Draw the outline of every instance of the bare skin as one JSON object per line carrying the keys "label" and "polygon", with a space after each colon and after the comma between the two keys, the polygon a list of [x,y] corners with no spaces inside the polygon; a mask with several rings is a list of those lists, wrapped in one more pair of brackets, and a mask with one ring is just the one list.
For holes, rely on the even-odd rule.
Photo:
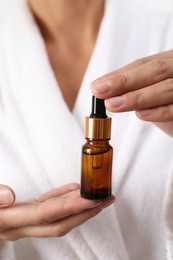
{"label": "bare skin", "polygon": [[[86,221],[95,216],[105,208],[112,204],[115,200],[114,196],[104,201],[93,201],[84,199],[80,196],[79,191],[79,185],[74,183],[69,184],[53,190],[31,201],[20,203],[16,203],[12,206],[13,201],[9,206],[5,205],[0,210],[0,240],[5,241],[14,241],[26,237],[59,237],[63,236],[73,229],[73,228],[82,224]],[[0,189],[0,203],[2,199],[1,192],[4,189],[9,190],[13,195],[15,200],[14,192],[8,187],[1,185]]]}
{"label": "bare skin", "polygon": [[[82,78],[95,44],[100,23],[103,13],[103,1],[52,0],[48,1],[44,0],[30,0],[30,7],[34,14],[45,42],[51,64],[65,100],[70,110],[72,110],[78,93]],[[171,50],[138,60],[124,67],[103,76],[95,81],[91,85],[91,89],[94,95],[105,100],[106,108],[113,112],[136,111],[136,115],[142,120],[153,122],[169,135],[173,136],[173,50]],[[104,202],[100,202],[90,201],[83,199],[79,196],[79,186],[76,184],[71,184],[54,190],[38,199],[20,204],[15,204],[12,207],[1,209],[0,220],[0,240],[14,240],[29,236],[38,237],[61,236],[67,233],[73,228],[83,223],[100,212],[105,207],[110,205],[116,199],[113,197]],[[28,214],[26,219],[23,218],[23,214],[30,211],[35,212],[32,216]]]}
{"label": "bare skin", "polygon": [[5,185],[0,185],[0,208],[5,208],[10,206],[14,204],[15,200],[15,192],[9,187]]}
{"label": "bare skin", "polygon": [[51,1],[41,0],[30,0],[29,3],[32,11],[39,26],[46,45],[47,51],[52,67],[66,103],[70,110],[72,110],[85,72],[91,55],[93,51],[97,37],[104,10],[104,0],[99,0],[95,1],[89,0],[60,0],[56,1],[52,0]]}
{"label": "bare skin", "polygon": [[[68,107],[72,110],[77,96],[83,75],[94,47],[103,13],[104,1],[98,0],[43,0],[30,0],[29,4],[44,40],[52,67]],[[79,184],[68,184],[64,186],[53,190],[31,201],[20,203],[15,203],[15,194],[13,190],[6,186],[0,185],[0,239],[5,241],[16,240],[26,237],[56,237],[63,236],[74,228],[82,224],[89,219],[95,216],[103,209],[112,204],[115,200],[115,196],[103,201],[93,201],[82,198],[79,193]]]}
{"label": "bare skin", "polygon": [[136,111],[136,115],[142,120],[152,122],[162,129],[166,133],[173,137],[173,50],[170,50],[134,61],[134,62],[124,67],[105,75],[91,83],[91,89],[93,94],[99,98],[105,99],[105,105],[109,111],[116,112]]}

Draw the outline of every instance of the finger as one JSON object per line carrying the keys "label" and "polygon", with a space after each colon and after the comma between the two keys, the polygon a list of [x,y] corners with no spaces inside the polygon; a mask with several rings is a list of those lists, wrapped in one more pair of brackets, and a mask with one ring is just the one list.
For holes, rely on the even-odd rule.
{"label": "finger", "polygon": [[[116,71],[118,72],[123,72],[133,68],[135,68],[142,65],[149,63],[154,60],[161,59],[168,59],[173,58],[173,51],[172,49],[164,52],[163,52],[155,54],[145,57],[140,58],[132,62],[121,68]],[[110,74],[109,72],[108,76]]]}
{"label": "finger", "polygon": [[13,207],[1,210],[0,219],[0,228],[4,230],[4,229],[14,227],[30,226],[37,225],[44,225],[58,220],[83,211],[89,208],[94,207],[103,202],[99,201],[94,201],[83,199],[78,193],[68,198],[56,199],[49,200],[42,203],[31,202],[25,203],[15,204]]}
{"label": "finger", "polygon": [[15,201],[15,194],[13,190],[9,187],[5,185],[0,185],[0,208],[5,208],[12,205]]}
{"label": "finger", "polygon": [[1,232],[0,236],[0,240],[15,240],[26,237],[35,237],[39,238],[48,237],[59,237],[63,236],[69,232],[74,228],[81,225],[82,224],[99,213],[105,208],[109,206],[115,201],[115,197],[113,195],[112,197],[96,207],[89,209],[86,210],[78,214],[73,215],[65,218],[56,222],[42,226],[23,227],[21,228],[8,230],[4,232]]}
{"label": "finger", "polygon": [[105,100],[105,105],[107,109],[113,112],[119,112],[137,110],[141,110],[154,107],[166,105],[171,104],[173,104],[173,79],[168,79],[166,80],[158,83],[135,91],[129,92],[121,96],[115,97]]}
{"label": "finger", "polygon": [[155,108],[149,109],[138,111],[137,110],[136,114],[140,119],[147,121],[156,122],[170,122],[172,127],[173,116],[173,105],[165,105],[167,106],[163,106]]}
{"label": "finger", "polygon": [[172,77],[173,71],[172,66],[173,68],[173,59],[157,59],[140,66],[131,69],[122,73],[112,72],[110,76],[106,75],[102,77],[102,78],[95,81],[91,84],[91,87],[93,94],[99,98],[107,99],[111,97],[118,96],[128,92],[132,91],[148,86]]}
{"label": "finger", "polygon": [[80,185],[76,183],[72,183],[65,185],[61,187],[59,187],[48,192],[42,195],[35,200],[38,202],[42,202],[47,200],[53,198],[65,195],[66,194],[69,192],[77,190],[80,188]]}
{"label": "finger", "polygon": [[106,74],[99,78],[97,79],[101,79],[107,77],[107,78],[111,78],[115,72],[120,73],[130,70],[134,68],[136,68],[142,65],[152,62],[153,60],[164,59],[168,59],[173,58],[173,51],[171,48],[171,50],[155,54],[145,57],[140,58],[120,68],[112,72]]}
{"label": "finger", "polygon": [[[123,73],[132,69],[138,68],[139,66],[146,65],[149,63],[150,63],[155,60],[156,61],[162,59],[172,59],[173,57],[173,50],[168,50],[170,51],[167,51],[159,53],[145,57],[138,59],[130,63],[125,66],[118,69],[112,72],[108,73],[97,79],[91,83],[91,90],[95,96],[99,98],[99,97],[104,99],[104,95],[102,98],[101,94],[103,94],[100,92],[101,90],[99,86],[99,91],[97,90],[95,90],[95,86],[93,86],[97,83],[101,83],[102,87],[103,85],[105,89],[106,88],[104,82],[105,84],[105,80],[107,80],[107,84],[108,84],[107,88],[109,88],[106,90],[109,90],[111,83],[110,85],[109,79],[113,78],[116,75],[122,75],[121,72],[122,73]],[[119,80],[123,81],[123,76],[122,77],[122,79]],[[126,81],[125,78],[124,80]]]}
{"label": "finger", "polygon": [[98,214],[101,210],[99,209],[93,209],[95,210],[86,211],[77,215],[72,216],[65,219],[61,221],[54,222],[54,223],[43,226],[26,227],[15,229],[5,231],[0,234],[0,240],[12,241],[27,237],[35,237],[39,238],[48,237],[59,237],[64,235],[77,226],[78,226],[84,222]]}

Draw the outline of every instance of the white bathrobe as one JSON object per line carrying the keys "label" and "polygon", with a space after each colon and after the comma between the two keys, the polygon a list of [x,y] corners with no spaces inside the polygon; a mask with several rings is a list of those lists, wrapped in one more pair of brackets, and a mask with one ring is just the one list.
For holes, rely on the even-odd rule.
{"label": "white bathrobe", "polygon": [[[104,14],[95,48],[91,58],[86,72],[72,113],[68,110],[49,62],[43,40],[25,1],[21,0],[11,14],[0,39],[0,183],[11,186],[17,194],[17,202],[31,199],[55,187],[71,182],[80,182],[81,145],[85,142],[83,131],[84,118],[90,114],[91,102],[90,82],[99,76],[116,69],[138,58],[173,48],[173,13],[150,10],[145,6],[134,0],[107,0]],[[7,260],[98,260],[156,260],[173,259],[173,199],[171,166],[173,166],[173,139],[167,135],[151,123],[141,121],[135,116],[134,112],[109,114],[113,121],[111,144],[114,148],[113,181],[113,192],[117,197],[117,202],[112,206],[62,238],[49,238],[45,239],[27,238],[14,242],[0,242],[0,260]]]}

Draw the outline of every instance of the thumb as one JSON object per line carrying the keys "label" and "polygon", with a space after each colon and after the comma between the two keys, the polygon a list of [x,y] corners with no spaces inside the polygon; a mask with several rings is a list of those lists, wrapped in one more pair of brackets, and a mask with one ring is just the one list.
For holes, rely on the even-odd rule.
{"label": "thumb", "polygon": [[15,201],[15,192],[9,187],[5,185],[0,185],[0,208],[4,208],[12,205]]}

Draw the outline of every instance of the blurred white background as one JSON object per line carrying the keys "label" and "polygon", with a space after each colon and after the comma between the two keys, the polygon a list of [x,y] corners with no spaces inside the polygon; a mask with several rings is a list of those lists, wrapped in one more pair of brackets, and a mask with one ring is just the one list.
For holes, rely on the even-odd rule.
{"label": "blurred white background", "polygon": [[139,0],[149,4],[150,6],[159,10],[169,11],[173,11],[173,0]]}
{"label": "blurred white background", "polygon": [[[139,0],[137,1],[142,1],[146,4],[152,6],[150,7],[156,9],[160,10],[169,11],[173,11],[173,0]],[[14,3],[15,5],[16,0],[0,0],[0,30],[2,26],[5,18],[9,10]]]}
{"label": "blurred white background", "polygon": [[0,0],[0,29],[3,24],[5,17],[7,14],[12,5],[14,4],[16,0]]}

